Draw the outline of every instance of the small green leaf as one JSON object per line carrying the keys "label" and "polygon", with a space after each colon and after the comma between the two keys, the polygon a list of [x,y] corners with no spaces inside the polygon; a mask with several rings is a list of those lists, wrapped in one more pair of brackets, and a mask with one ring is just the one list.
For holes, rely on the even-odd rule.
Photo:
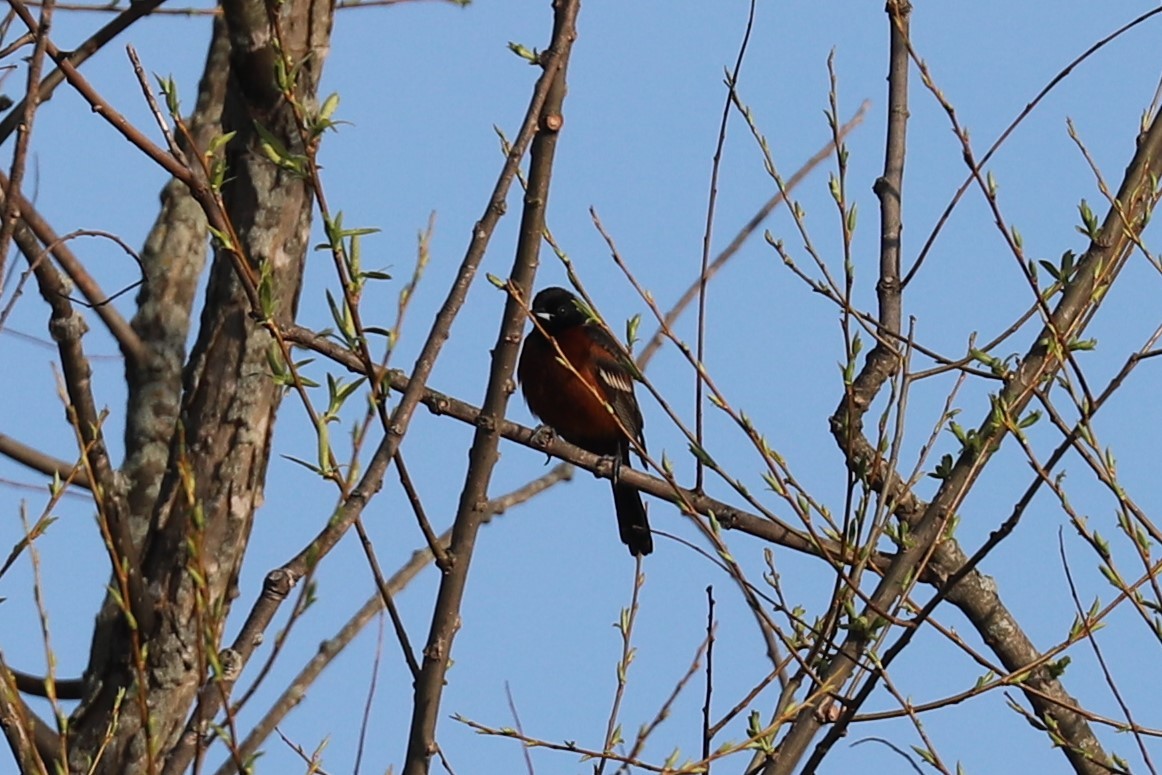
{"label": "small green leaf", "polygon": [[953,457],[949,454],[944,454],[933,473],[929,474],[930,477],[940,480],[947,479],[951,474],[954,463]]}
{"label": "small green leaf", "polygon": [[522,44],[514,42],[509,42],[508,45],[509,50],[521,58],[533,65],[539,64],[540,60],[540,54],[535,48],[530,49]]}
{"label": "small green leaf", "polygon": [[716,467],[714,460],[704,448],[692,442],[688,444],[689,451],[700,461],[705,465],[712,467]]}
{"label": "small green leaf", "polygon": [[1025,429],[1037,423],[1042,416],[1040,410],[1033,410],[1026,415],[1018,424],[1019,429]]}
{"label": "small green leaf", "polygon": [[177,85],[172,76],[163,77],[155,74],[155,78],[158,82],[161,94],[164,96],[166,102],[167,110],[171,116],[180,116],[181,111]]}
{"label": "small green leaf", "polygon": [[1078,207],[1083,226],[1078,227],[1078,231],[1095,241],[1100,237],[1100,231],[1097,218],[1089,206],[1086,200],[1082,199]]}
{"label": "small green leaf", "polygon": [[1094,337],[1089,339],[1081,340],[1074,340],[1069,343],[1068,349],[1071,351],[1091,351],[1095,349],[1098,342]]}
{"label": "small green leaf", "polygon": [[231,131],[226,133],[220,134],[212,138],[207,149],[207,154],[215,154],[227,145],[236,135],[237,131]]}
{"label": "small green leaf", "polygon": [[319,110],[319,118],[325,121],[329,121],[332,117],[340,102],[340,97],[338,93],[334,92],[329,95],[324,101]]}
{"label": "small green leaf", "polygon": [[629,347],[632,350],[634,344],[638,341],[637,334],[641,321],[641,314],[636,314],[627,320],[626,325],[626,340]]}

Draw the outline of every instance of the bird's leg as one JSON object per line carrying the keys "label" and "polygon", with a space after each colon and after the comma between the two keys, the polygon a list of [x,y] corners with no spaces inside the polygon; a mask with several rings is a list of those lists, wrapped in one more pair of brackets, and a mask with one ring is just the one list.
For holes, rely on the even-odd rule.
{"label": "bird's leg", "polygon": [[[531,445],[544,451],[557,437],[556,431],[550,426],[545,424],[540,424],[534,430],[529,440]],[[552,456],[546,452],[545,466],[552,460]]]}
{"label": "bird's leg", "polygon": [[610,476],[611,482],[615,485],[619,482],[621,471],[622,461],[620,453],[608,457],[611,461],[611,469]]}

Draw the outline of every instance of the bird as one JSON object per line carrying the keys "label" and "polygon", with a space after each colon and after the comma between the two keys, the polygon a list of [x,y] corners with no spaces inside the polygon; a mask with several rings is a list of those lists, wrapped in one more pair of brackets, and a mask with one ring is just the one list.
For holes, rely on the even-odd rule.
{"label": "bird", "polygon": [[[637,489],[619,480],[620,465],[630,466],[631,437],[639,446],[639,456],[645,449],[642,414],[634,393],[633,373],[622,345],[594,320],[570,290],[548,286],[535,295],[530,312],[537,322],[524,340],[518,366],[518,376],[527,406],[538,419],[567,441],[590,452],[614,458],[612,487],[621,540],[635,557],[650,554],[654,548],[645,506]],[[572,370],[562,362],[561,355],[571,364]]]}

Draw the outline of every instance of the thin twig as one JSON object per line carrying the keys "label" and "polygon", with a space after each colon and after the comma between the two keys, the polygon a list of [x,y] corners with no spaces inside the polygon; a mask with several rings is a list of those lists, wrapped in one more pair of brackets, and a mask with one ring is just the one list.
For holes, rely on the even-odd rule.
{"label": "thin twig", "polygon": [[359,775],[365,748],[366,739],[378,678],[380,663],[383,649],[384,631],[382,617],[379,617],[379,625],[377,633],[376,645],[370,678],[368,682],[368,688],[359,729],[356,758],[353,768],[355,775]]}
{"label": "thin twig", "polygon": [[[703,275],[695,279],[664,316],[664,324],[672,328],[691,302],[695,300],[703,283],[714,277],[737,253],[774,210],[786,201],[786,197],[820,164],[829,158],[835,144],[830,139],[787,180],[784,188],[767,200],[739,230],[729,244],[710,262]],[[665,340],[661,325],[641,348],[638,358],[638,365],[643,369]],[[838,136],[841,140],[862,123],[870,103],[865,101],[853,116],[838,131]]]}
{"label": "thin twig", "polygon": [[[637,555],[629,607],[621,609],[619,618],[615,626],[621,635],[621,651],[616,670],[616,687],[604,737],[603,750],[604,754],[612,753],[616,745],[624,742],[619,735],[620,726],[619,715],[628,680],[629,670],[636,651],[632,644],[633,631],[639,609],[639,601],[640,591],[645,581],[642,565],[642,555]],[[608,759],[603,755],[595,768],[595,775],[602,775]],[[636,745],[635,750],[626,756],[630,759],[636,758]]]}
{"label": "thin twig", "polygon": [[[714,220],[718,191],[718,180],[730,113],[736,87],[740,76],[743,62],[749,43],[754,24],[757,0],[751,0],[744,33],[737,55],[733,70],[727,74],[727,96],[724,103],[712,165],[698,285],[698,300],[696,356],[700,363],[705,361],[706,298]],[[703,425],[703,381],[695,376],[695,432],[696,444],[701,448],[704,442]],[[694,490],[702,491],[704,470],[701,457],[696,457]]]}
{"label": "thin twig", "polygon": [[[704,760],[709,758],[712,739],[710,732],[711,706],[713,683],[713,654],[715,623],[714,616],[714,606],[713,585],[708,585],[706,589],[707,601],[707,634],[705,684],[702,718],[702,756]],[[706,775],[710,775],[709,770]]]}
{"label": "thin twig", "polygon": [[1006,140],[1043,99],[1077,67],[1105,46],[1127,32],[1162,12],[1162,7],[1158,7],[1144,13],[1096,42],[1085,51],[1071,61],[1049,81],[1047,85],[1028,103],[983,154],[978,164],[968,174],[941,215],[927,238],[916,259],[905,275],[901,285],[905,288],[919,270],[930,251],[938,235],[974,179]]}
{"label": "thin twig", "polygon": [[[403,775],[426,775],[436,740],[435,731],[454,639],[460,624],[460,612],[477,535],[484,516],[482,509],[498,454],[499,438],[496,427],[504,418],[516,365],[520,334],[524,327],[525,314],[515,299],[508,296],[500,323],[478,426],[469,453],[469,463],[454,522],[450,552],[455,560],[452,570],[441,577],[420,675],[416,682],[413,712]],[[530,142],[529,191],[525,199],[515,257],[510,272],[510,282],[525,295],[531,290],[538,261],[558,134],[563,124],[562,110],[566,91],[566,71],[576,32],[578,0],[561,0],[554,4],[554,22],[550,45],[539,57],[544,70],[535,88],[524,124],[506,164],[503,190],[507,188],[526,144]],[[473,262],[461,269],[447,303],[458,311],[481,256],[476,256]],[[403,397],[418,403],[422,380]],[[473,245],[487,234],[480,223],[474,230]],[[441,331],[439,317],[432,329],[432,337]],[[417,361],[418,373],[427,365]],[[494,220],[500,213],[488,213]]]}
{"label": "thin twig", "polygon": [[[383,608],[383,598],[377,590],[332,637],[322,642],[317,652],[300,670],[239,745],[239,750],[245,760],[251,757],[287,714],[298,705],[306,691],[319,677],[332,660],[341,653]],[[489,515],[486,522],[502,514],[508,509],[525,502],[557,483],[570,479],[567,471],[559,467],[540,478],[490,501],[486,508]],[[398,594],[434,559],[430,547],[425,546],[414,551],[410,558],[386,581],[391,594]],[[217,771],[215,775],[233,775],[239,771],[232,760],[228,759]],[[451,537],[451,529],[439,536],[439,543],[446,550]]]}
{"label": "thin twig", "polygon": [[1059,552],[1075,609],[1077,619],[1100,667],[1104,679],[1125,718],[1145,763],[1151,773],[1157,773],[1146,744],[1139,732],[1131,711],[1116,683],[1095,636],[1093,629],[1089,624],[1086,614],[1081,602],[1067,557],[1062,533],[1059,528],[1058,535]]}
{"label": "thin twig", "polygon": [[[505,680],[505,692],[507,704],[512,715],[515,728],[519,733],[524,734],[523,728],[511,690],[509,682]],[[531,754],[527,747],[522,749],[528,775],[535,775]]]}
{"label": "thin twig", "polygon": [[27,75],[27,92],[29,96],[23,104],[17,129],[17,138],[5,193],[2,222],[0,220],[0,278],[4,277],[4,268],[14,231],[17,227],[19,212],[16,197],[22,186],[35,115],[40,104],[37,89],[49,40],[54,5],[53,0],[45,0],[41,10],[39,22],[34,32],[35,41]]}

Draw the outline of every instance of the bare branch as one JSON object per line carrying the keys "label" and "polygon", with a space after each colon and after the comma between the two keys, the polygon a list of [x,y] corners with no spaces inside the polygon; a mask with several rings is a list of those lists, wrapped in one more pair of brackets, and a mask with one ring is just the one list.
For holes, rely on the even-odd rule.
{"label": "bare branch", "polygon": [[[377,592],[371,596],[332,637],[322,642],[318,651],[300,670],[238,747],[243,759],[249,759],[283,719],[299,704],[308,687],[314,683],[334,658],[339,655],[383,608],[383,596]],[[555,484],[569,479],[571,475],[568,465],[561,465],[542,476],[511,492],[489,501],[486,510],[485,525],[514,506],[524,503]],[[415,577],[433,561],[434,555],[430,546],[415,550],[412,555],[385,583],[392,596],[401,593]],[[233,760],[228,760],[216,771],[216,775],[234,775],[238,770]],[[437,538],[438,546],[446,553],[451,540],[452,530],[448,529]]]}
{"label": "bare branch", "polygon": [[[402,775],[423,775],[428,772],[430,757],[436,749],[435,730],[453,641],[460,622],[460,610],[477,533],[483,520],[489,482],[498,455],[499,435],[496,427],[504,418],[516,365],[521,332],[525,323],[525,311],[512,295],[507,296],[479,422],[469,454],[469,467],[458,505],[449,552],[454,565],[441,578],[420,676],[416,681],[414,711]],[[521,139],[533,125],[538,130],[531,144],[529,180],[514,263],[508,280],[528,298],[539,259],[550,180],[566,89],[566,72],[574,39],[579,3],[575,0],[555,0],[553,31],[550,46],[539,56],[544,71],[534,91],[534,98],[525,125],[514,146],[514,151],[521,146]]]}
{"label": "bare branch", "polygon": [[58,477],[62,480],[70,480],[75,484],[86,489],[91,488],[87,473],[79,466],[51,456],[8,436],[0,434],[0,455],[6,456],[15,461],[51,477]]}

